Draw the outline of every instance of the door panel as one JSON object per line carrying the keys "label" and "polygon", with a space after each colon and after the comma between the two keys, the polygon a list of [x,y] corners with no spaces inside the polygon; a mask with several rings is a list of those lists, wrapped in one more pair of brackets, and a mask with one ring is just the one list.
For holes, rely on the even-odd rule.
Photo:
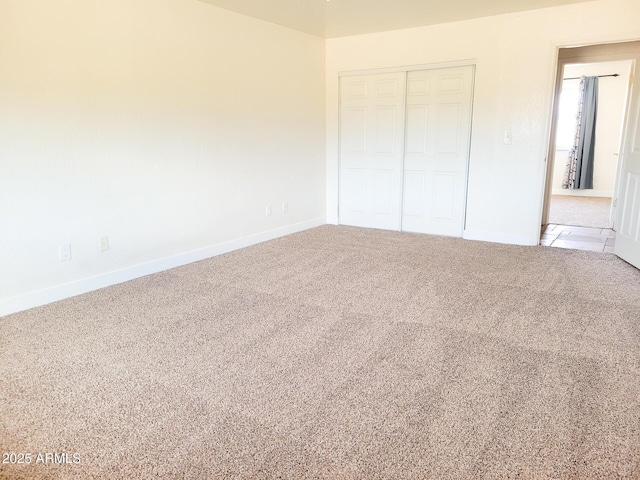
{"label": "door panel", "polygon": [[[463,94],[465,87],[465,76],[464,72],[453,72],[449,74],[444,74],[439,77],[438,86],[438,94]],[[462,68],[468,68],[467,66]]]}
{"label": "door panel", "polygon": [[394,97],[398,95],[399,91],[400,84],[405,81],[403,77],[400,83],[396,78],[390,78],[388,79],[382,79],[374,80],[375,89],[377,98],[386,97]]}
{"label": "door panel", "polygon": [[373,192],[374,206],[373,210],[376,215],[383,216],[391,216],[394,212],[394,196],[396,192],[394,188],[394,172],[390,170],[373,170]]}
{"label": "door panel", "polygon": [[407,109],[407,124],[413,127],[406,132],[406,137],[405,154],[415,154],[422,155],[426,154],[428,123],[428,110],[427,106],[409,106]]}
{"label": "door panel", "polygon": [[433,177],[433,203],[434,207],[433,212],[433,217],[437,219],[450,221],[454,220],[455,214],[454,208],[455,204],[456,188],[456,174],[443,172],[436,172]]}
{"label": "door panel", "polygon": [[430,91],[431,85],[431,78],[427,77],[417,78],[413,77],[407,79],[407,91],[409,95],[428,95]]}
{"label": "door panel", "polygon": [[346,100],[367,98],[369,85],[367,81],[363,81],[353,80],[346,85],[342,92]]}
{"label": "door panel", "polygon": [[637,202],[640,195],[640,175],[632,172],[627,172],[623,197],[623,205],[619,233],[624,236],[635,242],[638,241],[638,237],[640,230],[640,203]]}
{"label": "door panel", "polygon": [[398,73],[345,77],[340,78],[340,119],[341,123],[340,140],[340,182],[339,215],[341,224],[384,229],[399,230],[401,218],[403,137],[405,109],[405,72]]}
{"label": "door panel", "polygon": [[343,173],[344,178],[342,180],[345,184],[349,185],[349,189],[345,189],[344,195],[341,200],[344,205],[345,210],[364,214],[365,210],[365,196],[366,174],[367,173],[365,169],[346,169]]}
{"label": "door panel", "polygon": [[404,169],[414,177],[420,173],[424,183],[409,180],[409,175],[405,174],[402,230],[417,232],[461,237],[463,233],[471,121],[471,112],[474,66],[458,67],[408,72],[407,81],[406,147]]}
{"label": "door panel", "polygon": [[357,107],[355,108],[350,108],[346,111],[345,120],[345,138],[347,142],[347,151],[352,154],[362,154],[366,153],[367,121],[366,109],[361,107]]}
{"label": "door panel", "polygon": [[437,153],[440,155],[447,155],[445,154],[456,155],[459,153],[461,129],[460,128],[462,123],[461,118],[463,104],[459,103],[454,104],[438,105],[437,136]]}
{"label": "door panel", "polygon": [[375,154],[383,154],[394,155],[396,151],[396,140],[398,136],[396,131],[397,127],[396,122],[398,116],[396,107],[391,106],[389,107],[378,107],[374,110],[375,116]]}
{"label": "door panel", "polygon": [[424,204],[424,196],[425,176],[424,172],[405,171],[404,182],[404,192],[403,215],[405,217],[421,217]]}
{"label": "door panel", "polygon": [[[617,210],[618,217],[616,238],[614,251],[616,255],[640,269],[640,82],[635,81],[630,88],[630,99],[623,144],[623,149],[620,200]],[[636,62],[634,69],[638,67]]]}

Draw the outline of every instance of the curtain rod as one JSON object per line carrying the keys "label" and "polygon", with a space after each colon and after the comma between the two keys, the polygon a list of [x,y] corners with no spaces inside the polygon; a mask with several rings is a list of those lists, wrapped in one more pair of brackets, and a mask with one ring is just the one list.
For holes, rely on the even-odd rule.
{"label": "curtain rod", "polygon": [[[617,77],[621,75],[617,74],[603,75],[599,75],[598,78],[607,77]],[[582,77],[572,77],[568,78],[563,78],[563,80],[572,80],[579,79]]]}

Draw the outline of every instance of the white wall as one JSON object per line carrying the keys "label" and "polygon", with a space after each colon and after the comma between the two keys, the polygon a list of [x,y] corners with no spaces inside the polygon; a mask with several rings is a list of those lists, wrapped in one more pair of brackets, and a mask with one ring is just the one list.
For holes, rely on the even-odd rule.
{"label": "white wall", "polygon": [[[574,190],[562,189],[563,178],[570,145],[575,131],[575,114],[570,114],[563,118],[563,112],[559,112],[559,123],[565,122],[569,134],[570,142],[559,140],[555,143],[560,148],[556,148],[553,178],[553,194],[560,195],[583,196],[612,197],[615,183],[622,128],[624,117],[631,65],[631,61],[620,61],[618,62],[608,62],[565,65],[564,70],[564,78],[574,78],[582,75],[589,76],[606,75],[618,73],[620,77],[604,77],[599,79],[598,110],[596,129],[596,139],[594,165],[593,189],[583,190]],[[579,80],[566,80],[563,85],[563,92],[566,88],[575,90],[576,96],[579,89]],[[571,111],[575,110],[572,105]]]}
{"label": "white wall", "polygon": [[[229,12],[195,0],[0,0],[0,291],[0,315],[9,312],[204,257],[242,245],[325,222],[325,139],[324,40]],[[59,244],[71,243],[72,261],[59,261]],[[108,235],[111,249],[101,254],[100,236]],[[273,204],[273,216],[265,217],[265,205]],[[282,213],[282,201],[288,201],[289,213]]]}
{"label": "white wall", "polygon": [[[601,0],[585,3],[432,26],[327,40],[327,213],[329,222],[338,223],[338,72],[457,61],[471,59],[477,65],[476,74],[465,237],[470,238],[533,245],[538,244],[554,82],[558,47],[640,39],[640,3],[635,0]],[[505,131],[511,132],[513,144],[509,145],[503,143]]]}

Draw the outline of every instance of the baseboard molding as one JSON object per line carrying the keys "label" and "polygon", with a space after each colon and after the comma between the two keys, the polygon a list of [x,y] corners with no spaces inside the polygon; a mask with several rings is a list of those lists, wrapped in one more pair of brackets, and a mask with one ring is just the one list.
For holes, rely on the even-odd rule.
{"label": "baseboard molding", "polygon": [[539,238],[531,238],[530,236],[509,234],[503,233],[482,232],[465,230],[463,233],[463,239],[505,244],[510,244],[528,246],[534,246],[539,244]]}
{"label": "baseboard molding", "polygon": [[121,269],[59,285],[0,300],[0,317],[82,294],[159,272],[216,256],[287,235],[327,224],[325,216],[315,219],[263,232],[195,250],[190,251]]}
{"label": "baseboard molding", "polygon": [[583,197],[612,197],[612,192],[603,190],[576,190],[560,189],[554,188],[552,191],[552,195],[564,196]]}

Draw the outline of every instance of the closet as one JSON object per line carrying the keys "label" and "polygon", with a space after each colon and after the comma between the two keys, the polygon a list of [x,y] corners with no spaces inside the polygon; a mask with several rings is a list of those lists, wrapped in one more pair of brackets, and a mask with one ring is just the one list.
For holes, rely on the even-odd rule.
{"label": "closet", "polygon": [[469,65],[455,67],[345,76],[340,77],[340,169],[339,218],[341,224],[372,228],[417,232],[461,237],[463,233],[469,152],[474,66]]}

